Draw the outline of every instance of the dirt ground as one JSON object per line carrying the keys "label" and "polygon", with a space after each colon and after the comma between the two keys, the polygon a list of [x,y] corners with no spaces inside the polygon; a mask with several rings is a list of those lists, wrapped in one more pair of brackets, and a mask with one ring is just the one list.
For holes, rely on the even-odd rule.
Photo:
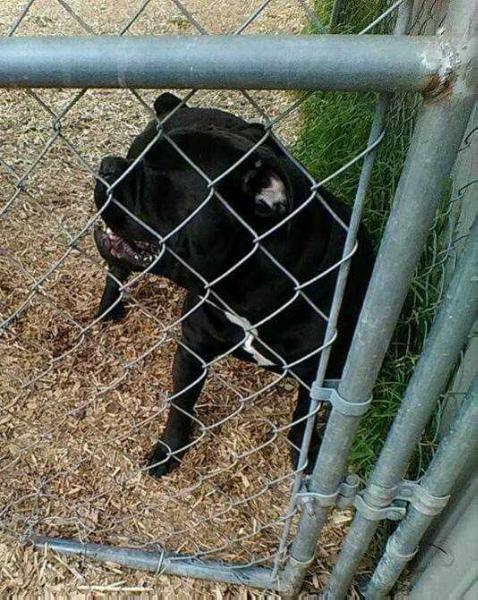
{"label": "dirt ground", "polygon": [[[93,214],[93,171],[104,154],[124,153],[131,141],[148,120],[148,112],[128,90],[62,90],[0,91],[0,204],[3,208],[0,232],[0,319],[9,321],[0,343],[0,532],[0,597],[94,598],[98,597],[261,597],[243,589],[149,574],[34,550],[25,540],[31,532],[148,549],[162,547],[203,557],[251,564],[274,556],[288,515],[288,495],[293,477],[286,434],[270,435],[274,428],[288,425],[292,409],[294,385],[281,381],[273,385],[274,377],[230,359],[222,362],[214,371],[201,397],[197,412],[209,430],[186,457],[181,469],[158,482],[143,473],[145,455],[157,437],[165,415],[167,392],[171,389],[170,372],[182,292],[165,281],[144,276],[131,290],[129,315],[121,323],[91,326],[104,279],[104,267],[94,247],[88,222]],[[81,35],[88,28],[95,33],[119,33],[144,2],[68,0],[73,17],[58,0],[35,0],[14,35]],[[250,0],[234,0],[227,2],[187,1],[192,17],[212,34],[236,30],[261,3]],[[196,33],[188,18],[172,1],[150,2],[127,34]],[[299,2],[271,2],[245,32],[300,32],[306,21]],[[306,588],[318,591],[334,559],[347,513],[337,512],[325,534]],[[262,117],[240,92],[196,92],[190,103],[221,107],[253,120]],[[282,92],[250,92],[265,114],[276,117],[297,99]],[[0,35],[7,35],[25,3],[4,0],[0,7]],[[300,126],[300,115],[296,110],[277,126],[277,134],[291,144]],[[138,91],[146,104],[151,105],[156,92]],[[70,107],[56,126],[54,117]],[[81,231],[79,242],[70,245]]]}

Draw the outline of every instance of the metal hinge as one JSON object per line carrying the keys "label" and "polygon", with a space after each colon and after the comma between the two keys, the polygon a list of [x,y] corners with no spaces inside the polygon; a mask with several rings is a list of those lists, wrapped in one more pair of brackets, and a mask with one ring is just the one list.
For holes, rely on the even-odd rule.
{"label": "metal hinge", "polygon": [[376,499],[384,506],[374,506],[361,495],[357,495],[354,502],[355,507],[367,520],[380,520],[384,519],[399,520],[405,516],[406,512],[406,503],[410,504],[419,512],[428,516],[433,516],[441,512],[448,502],[450,497],[449,495],[440,497],[431,495],[419,482],[404,480],[393,488],[385,488],[376,484],[369,484],[366,493],[367,498]]}
{"label": "metal hinge", "polygon": [[400,520],[406,515],[406,507],[402,505],[393,503],[383,507],[376,507],[371,505],[364,499],[363,495],[357,495],[354,501],[354,506],[358,512],[360,512],[365,519],[372,521],[376,521],[388,519],[391,520]]}
{"label": "metal hinge", "polygon": [[335,506],[342,509],[352,506],[360,484],[360,478],[355,474],[349,474],[339,486],[335,492],[331,494],[322,494],[318,492],[309,491],[308,486],[308,480],[305,480],[300,490],[297,494],[298,501],[302,504],[305,510],[310,514],[314,513],[315,505],[323,507],[330,507]]}
{"label": "metal hinge", "polygon": [[335,383],[335,380],[330,380],[328,383],[333,385],[333,387],[324,387],[314,382],[311,388],[311,398],[323,402],[329,402],[335,410],[345,415],[358,417],[364,414],[368,409],[372,400],[371,396],[366,402],[355,402],[346,400],[342,397],[341,397],[336,388],[339,382]]}

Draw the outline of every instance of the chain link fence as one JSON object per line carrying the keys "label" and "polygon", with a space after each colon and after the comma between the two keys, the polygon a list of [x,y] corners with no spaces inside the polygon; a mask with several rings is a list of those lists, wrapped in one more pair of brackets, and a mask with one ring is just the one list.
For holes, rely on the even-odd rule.
{"label": "chain link fence", "polygon": [[[1,393],[0,419],[1,451],[0,523],[6,538],[25,542],[46,537],[78,540],[66,550],[107,557],[106,545],[149,551],[155,572],[181,574],[180,564],[188,563],[189,575],[272,588],[294,559],[301,568],[313,563],[300,557],[301,515],[315,516],[310,499],[328,494],[322,489],[304,488],[304,474],[310,472],[309,447],[317,443],[314,432],[325,428],[327,397],[336,385],[323,379],[340,377],[354,323],[339,312],[343,294],[347,310],[357,314],[362,300],[360,292],[351,302],[345,283],[351,258],[364,247],[355,241],[376,151],[384,138],[384,117],[391,98],[381,96],[368,140],[352,141],[342,164],[319,179],[304,168],[291,153],[302,126],[302,109],[310,94],[250,90],[221,91],[181,90],[179,103],[163,95],[164,111],[153,109],[159,92],[151,90],[31,89],[2,91],[0,98],[4,134],[0,146],[0,175],[2,198],[0,241]],[[32,0],[22,7],[10,0],[3,4],[0,23],[3,37],[58,35],[182,35],[292,33],[326,29],[320,10],[304,1],[215,3],[197,1],[96,3]],[[127,183],[141,173],[150,156],[159,161],[159,170],[177,171],[197,193],[192,207],[164,231],[123,199]],[[434,225],[430,246],[433,258],[415,281],[414,302],[422,289],[426,311],[439,303],[446,260],[457,240],[448,225],[449,204]],[[294,235],[300,235],[317,212],[327,222],[335,251],[304,273],[282,246]],[[187,107],[216,107],[246,119],[227,123],[225,135],[215,122],[207,123],[217,143],[235,138],[234,152],[215,158],[210,172],[204,167],[209,140],[201,136],[201,113],[190,112],[199,122],[179,129]],[[315,564],[315,586],[323,585],[351,515],[341,510],[327,525],[324,550]],[[375,6],[358,33],[382,33],[406,26],[406,1]],[[176,447],[164,442],[148,465],[148,455],[160,435],[170,413],[192,420],[195,433]],[[228,332],[210,355],[201,354],[192,342],[202,313]],[[421,2],[408,14],[415,32],[432,34],[444,22],[433,2]],[[253,184],[259,213],[252,216],[235,202],[229,184],[237,175]],[[177,240],[192,233],[199,222],[208,235],[202,261],[193,260]],[[323,188],[336,190],[347,173],[354,173],[355,199],[351,213]],[[96,228],[100,222],[125,219],[141,234],[126,247],[116,233]],[[154,275],[168,260],[193,287],[194,302],[181,287]],[[125,160],[99,164],[104,156],[125,156],[133,140],[149,123],[149,137],[137,153]],[[406,96],[391,111],[404,127],[411,123],[416,100]],[[228,215],[223,224],[239,240],[240,252],[219,243],[223,231],[209,217]],[[285,344],[278,340],[296,318],[298,309],[307,309],[308,323]],[[341,509],[352,503],[358,482],[352,479],[342,491]],[[300,202],[290,205],[289,184],[304,188]],[[173,364],[174,353],[195,372],[186,380],[177,375],[188,367]],[[149,476],[152,469],[164,471],[178,462],[179,467],[159,480]],[[106,279],[113,300],[98,307]],[[131,554],[120,557],[124,564],[140,566],[140,559]],[[113,259],[129,262],[128,280]],[[238,355],[269,368],[268,372],[236,359]],[[275,287],[261,285],[262,272],[274,278]],[[252,308],[236,295],[253,296],[260,289]],[[338,5],[332,25],[346,23]],[[277,170],[256,173],[268,159]],[[95,242],[114,266],[109,269],[95,247]],[[222,577],[207,569],[208,560],[223,572]],[[196,406],[189,395],[203,386]],[[161,151],[173,163],[162,166]],[[104,320],[122,311],[121,320]],[[330,290],[323,300],[320,290],[327,285]],[[389,197],[381,207],[388,213]]]}
{"label": "chain link fence", "polygon": [[[2,147],[3,176],[11,191],[4,208],[2,290],[12,289],[3,300],[5,368],[5,444],[4,476],[19,483],[4,489],[4,518],[10,532],[23,538],[32,532],[106,543],[124,543],[144,548],[165,547],[197,557],[240,558],[243,565],[278,562],[285,551],[282,536],[298,509],[289,509],[290,488],[299,474],[290,464],[289,432],[296,386],[282,375],[272,376],[235,361],[214,361],[195,416],[201,431],[181,469],[163,486],[145,475],[144,457],[159,433],[173,398],[169,397],[171,364],[183,318],[179,313],[184,292],[143,272],[123,292],[128,303],[128,318],[120,324],[101,326],[95,316],[105,271],[91,238],[95,215],[92,190],[99,160],[106,154],[124,154],[132,138],[151,117],[156,93],[144,91],[116,92],[27,90],[7,93],[4,103],[10,105],[7,142]],[[267,125],[261,144],[274,134],[291,143],[297,128],[299,101],[282,93],[244,92],[211,93],[192,91],[183,96],[188,105],[214,105]],[[208,32],[182,4],[148,3],[118,26],[121,33]],[[53,33],[72,27],[93,34],[105,30],[92,24],[74,4],[43,7],[35,13],[35,2],[19,15],[8,35]],[[227,23],[221,31],[263,30],[268,21],[265,2],[262,10],[248,13],[242,5],[222,11]],[[277,18],[290,31],[282,3],[272,7],[269,30],[277,31]],[[301,30],[311,12],[296,14],[302,3],[286,9]],[[222,308],[223,300],[212,292],[205,300]],[[350,160],[359,160],[368,149],[357,148]],[[199,2],[196,8],[204,14],[205,6]],[[184,162],[195,168],[185,153]]]}

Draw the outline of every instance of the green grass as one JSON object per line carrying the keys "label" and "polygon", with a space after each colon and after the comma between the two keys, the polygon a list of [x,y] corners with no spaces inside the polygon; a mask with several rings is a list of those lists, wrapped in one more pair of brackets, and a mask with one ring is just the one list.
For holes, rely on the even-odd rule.
{"label": "green grass", "polygon": [[[364,477],[371,470],[423,346],[424,340],[440,298],[443,275],[442,255],[440,250],[446,224],[447,205],[444,201],[431,232],[421,260],[418,266],[398,325],[374,390],[374,401],[372,407],[362,421],[354,443],[351,457],[354,468]],[[351,159],[356,153],[365,147],[375,108],[376,94],[344,94],[318,92],[307,99],[303,105],[304,125],[293,152],[318,180],[328,176]],[[408,146],[418,99],[412,94],[402,94],[393,99],[387,122],[387,134],[378,151],[367,197],[363,220],[377,248],[387,219],[391,202]],[[383,3],[379,0],[369,0],[353,6],[353,14],[344,15],[347,26],[338,29],[348,33],[359,31],[378,14]],[[353,202],[361,166],[360,161],[327,184],[328,188],[349,203]],[[412,464],[412,476],[420,473],[434,446],[433,423],[425,436]],[[317,2],[317,14],[323,23],[327,23],[331,1]]]}

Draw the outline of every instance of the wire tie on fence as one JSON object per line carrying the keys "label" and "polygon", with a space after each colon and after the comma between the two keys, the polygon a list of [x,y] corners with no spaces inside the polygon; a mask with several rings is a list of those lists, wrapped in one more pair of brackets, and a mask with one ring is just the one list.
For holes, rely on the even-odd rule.
{"label": "wire tie on fence", "polygon": [[165,556],[165,553],[163,549],[161,549],[159,558],[158,559],[158,564],[155,571],[155,575],[157,576],[162,575],[163,571],[164,571],[165,565],[163,565]]}
{"label": "wire tie on fence", "polygon": [[324,387],[315,382],[312,384],[311,391],[311,398],[323,402],[329,402],[333,408],[342,414],[349,416],[354,416],[358,417],[363,415],[367,411],[372,400],[372,396],[364,402],[356,402],[345,400],[338,392],[335,386],[336,384],[330,381],[334,387]]}
{"label": "wire tie on fence", "polygon": [[313,563],[315,559],[315,555],[314,555],[310,558],[306,560],[300,560],[290,555],[289,560],[292,563],[298,565],[308,566]]}

